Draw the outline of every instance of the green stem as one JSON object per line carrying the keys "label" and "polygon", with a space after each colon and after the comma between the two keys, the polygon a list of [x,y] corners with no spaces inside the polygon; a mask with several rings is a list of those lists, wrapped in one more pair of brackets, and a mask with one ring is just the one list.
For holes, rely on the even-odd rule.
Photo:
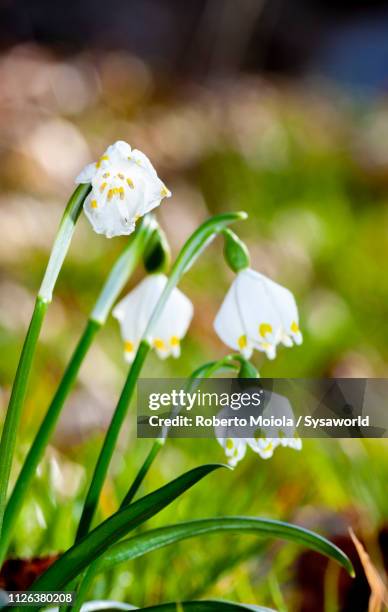
{"label": "green stem", "polygon": [[86,498],[76,536],[76,543],[88,533],[95,511],[114,449],[135,388],[137,380],[146,357],[150,349],[150,345],[143,340],[140,345],[119,399],[118,403],[109,427],[93,473],[92,480]]}
{"label": "green stem", "polygon": [[[122,508],[131,503],[158,454],[165,442],[165,438],[158,438],[153,444],[150,451],[135,478],[120,506]],[[215,361],[202,365],[191,374],[186,385],[186,389],[189,393],[193,388],[197,378],[208,378],[215,374],[222,372],[234,372],[238,371],[238,367],[234,364],[230,363],[231,358],[226,357],[218,361]]]}
{"label": "green stem", "polygon": [[113,305],[138,263],[144,248],[154,228],[154,220],[148,216],[144,218],[133,239],[131,239],[113,267],[102,289],[83,332],[50,405],[26,457],[5,511],[0,549],[0,567],[3,560],[19,513],[26,493],[32,481],[39,463],[43,457],[46,447],[57,422],[64,404],[74,384],[83,361],[98,331],[105,322]]}
{"label": "green stem", "polygon": [[48,263],[38,295],[46,302],[50,303],[52,299],[53,290],[64,260],[68,251],[74,231],[76,223],[82,210],[82,206],[84,201],[91,189],[91,184],[82,184],[77,187],[70,198],[67,205],[60,223],[50,255]]}
{"label": "green stem", "polygon": [[74,230],[75,224],[81,212],[83,202],[91,188],[89,184],[77,186],[67,205],[58,230],[39,292],[30,324],[24,343],[16,373],[2,433],[0,444],[0,535],[2,531],[9,480],[18,429],[27,388],[28,381],[36,346],[46,311],[51,300],[54,287],[65,257],[69,247]]}
{"label": "green stem", "polygon": [[137,474],[132,484],[124,498],[120,506],[120,509],[130,504],[135,496],[142,483],[163,445],[163,440],[156,440],[153,444],[145,460]]}
{"label": "green stem", "polygon": [[193,233],[182,248],[172,268],[170,276],[163,292],[156,305],[148,323],[134,361],[129,371],[128,376],[99,454],[87,495],[76,536],[76,542],[87,534],[94,516],[100,495],[123,422],[125,418],[135,389],[136,383],[145,360],[151,348],[149,340],[153,329],[171,293],[183,275],[194,262],[203,250],[209,245],[213,238],[232,222],[246,218],[246,213],[227,213],[210,218]]}
{"label": "green stem", "polygon": [[30,372],[37,342],[47,308],[49,305],[40,298],[37,298],[29,327],[24,343],[19,362],[7,411],[2,433],[0,445],[0,533],[2,530],[8,485],[12,462],[16,441],[18,427],[20,420]]}
{"label": "green stem", "polygon": [[7,504],[4,516],[2,536],[0,546],[0,565],[4,558],[20,510],[26,493],[34,476],[56,424],[65,401],[76,379],[81,364],[100,326],[97,322],[89,320],[79,341],[51,403],[26,457],[16,483]]}

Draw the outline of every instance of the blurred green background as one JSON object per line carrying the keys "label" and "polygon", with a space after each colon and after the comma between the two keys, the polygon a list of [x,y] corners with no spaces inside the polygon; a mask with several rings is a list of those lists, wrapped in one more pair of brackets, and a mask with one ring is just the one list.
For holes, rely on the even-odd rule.
{"label": "blurred green background", "polygon": [[[147,153],[174,196],[156,212],[175,254],[193,229],[210,214],[239,209],[249,212],[249,220],[234,227],[250,248],[253,267],[293,290],[299,305],[304,342],[301,347],[281,350],[273,363],[256,354],[254,359],[262,375],[296,377],[388,377],[388,156],[388,105],[383,96],[363,97],[332,84],[246,74],[198,83],[159,79],[148,63],[128,52],[112,50],[97,55],[83,51],[64,58],[45,47],[30,43],[11,47],[0,56],[0,180],[0,352],[1,411],[6,408],[14,372],[36,293],[60,216],[77,172],[118,138]],[[355,558],[346,533],[350,524],[358,531],[381,573],[387,560],[387,500],[388,452],[386,441],[337,441],[305,440],[302,453],[280,448],[268,462],[249,452],[234,472],[209,477],[151,521],[153,526],[196,517],[247,514],[291,520],[336,539]],[[139,605],[194,596],[216,596],[297,611],[367,610],[368,591],[362,575],[353,584],[315,556],[306,560],[312,575],[309,588],[301,548],[246,537],[214,536],[154,553],[97,579],[90,596],[118,599]],[[85,490],[106,428],[126,373],[118,327],[111,317],[89,353],[19,521],[11,555],[24,558],[55,553],[71,545]],[[106,239],[96,234],[81,216],[43,331],[25,407],[14,477],[79,336],[99,290],[127,238]],[[145,365],[144,377],[186,376],[203,362],[227,354],[212,328],[213,318],[233,277],[222,259],[222,244],[216,241],[184,279],[180,287],[195,304],[195,316],[179,360],[159,361],[153,354]],[[101,501],[100,518],[114,512],[151,445],[136,438],[135,409],[133,405]],[[214,441],[173,440],[165,446],[142,490],[146,493],[200,462],[224,460],[222,449]],[[144,274],[140,269],[129,288]]]}

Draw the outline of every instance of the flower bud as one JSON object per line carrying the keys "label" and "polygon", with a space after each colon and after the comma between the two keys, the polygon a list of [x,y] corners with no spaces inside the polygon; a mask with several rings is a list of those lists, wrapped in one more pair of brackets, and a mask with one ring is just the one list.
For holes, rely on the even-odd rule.
{"label": "flower bud", "polygon": [[171,250],[166,236],[163,230],[158,225],[150,237],[150,238],[143,256],[144,265],[148,273],[159,272],[167,273],[170,265],[171,257]]}
{"label": "flower bud", "polygon": [[227,263],[232,270],[236,273],[249,267],[250,263],[250,259],[249,252],[246,246],[233,231],[227,229],[223,231],[224,241],[224,256]]}

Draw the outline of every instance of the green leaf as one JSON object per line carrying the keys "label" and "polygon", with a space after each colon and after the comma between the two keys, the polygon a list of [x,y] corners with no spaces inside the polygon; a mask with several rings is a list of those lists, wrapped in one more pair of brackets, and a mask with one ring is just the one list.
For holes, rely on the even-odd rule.
{"label": "green leaf", "polygon": [[336,561],[346,569],[350,575],[354,575],[353,567],[349,559],[340,549],[325,538],[304,528],[276,520],[248,517],[223,517],[212,519],[202,519],[159,528],[122,541],[111,547],[98,562],[98,571],[105,570],[120,562],[127,561],[168,545],[196,536],[222,532],[237,533],[247,533],[267,537],[274,537],[294,542],[308,547]]}
{"label": "green leaf", "polygon": [[30,590],[34,591],[55,590],[60,590],[81,573],[89,564],[95,560],[113,544],[119,540],[130,531],[141,524],[164,508],[188,489],[208,474],[221,467],[228,467],[221,464],[207,464],[187,472],[159,489],[117,512],[102,523],[63,554],[32,586]]}
{"label": "green leaf", "polygon": [[197,601],[179,602],[167,603],[138,609],[139,611],[152,612],[244,612],[276,612],[273,610],[268,608],[250,604],[243,604],[225,601],[223,600],[205,600],[203,601]]}

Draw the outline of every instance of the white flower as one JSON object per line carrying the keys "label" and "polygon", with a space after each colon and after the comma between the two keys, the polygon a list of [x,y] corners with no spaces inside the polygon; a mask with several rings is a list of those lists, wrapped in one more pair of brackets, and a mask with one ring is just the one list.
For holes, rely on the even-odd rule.
{"label": "white flower", "polygon": [[238,273],[227,294],[214,322],[215,331],[225,344],[235,350],[239,350],[246,359],[250,358],[254,349],[265,352],[269,359],[274,359],[276,355],[276,347],[280,343],[288,347],[302,343],[302,335],[299,329],[299,320],[297,307],[293,294],[287,289],[254,270],[247,268]]}
{"label": "white flower", "polygon": [[[119,321],[124,342],[124,350],[125,358],[128,362],[132,362],[153,310],[167,283],[167,277],[163,274],[152,274],[147,277],[121,301],[117,304],[113,311],[113,316]],[[169,356],[180,357],[180,342],[188,330],[193,314],[193,306],[190,300],[178,289],[174,287],[152,332],[152,337],[148,339],[159,356],[163,359]]]}
{"label": "white flower", "polygon": [[171,196],[170,192],[158,177],[155,170],[147,156],[138,150],[131,150],[130,145],[123,141],[118,141],[109,147],[97,162],[86,166],[76,179],[76,183],[91,183],[92,190],[84,202],[84,210],[95,231],[110,238],[114,236],[131,234],[134,230],[137,220],[160,204],[162,199]]}
{"label": "white flower", "polygon": [[[301,450],[302,442],[296,431],[294,424],[294,415],[289,400],[285,397],[276,393],[264,391],[264,403],[265,407],[262,413],[263,422],[270,424],[265,424],[258,430],[253,426],[249,425],[243,430],[237,426],[217,427],[215,431],[218,442],[223,447],[230,466],[234,467],[244,458],[248,446],[263,459],[271,458],[275,449],[279,446],[287,447],[297,450]],[[253,408],[246,407],[239,413],[239,417],[245,417],[249,423],[249,418]],[[217,415],[221,418],[231,417],[231,412],[229,408],[225,408]],[[235,437],[238,435],[245,434],[246,437]],[[278,425],[281,420],[282,424]]]}

